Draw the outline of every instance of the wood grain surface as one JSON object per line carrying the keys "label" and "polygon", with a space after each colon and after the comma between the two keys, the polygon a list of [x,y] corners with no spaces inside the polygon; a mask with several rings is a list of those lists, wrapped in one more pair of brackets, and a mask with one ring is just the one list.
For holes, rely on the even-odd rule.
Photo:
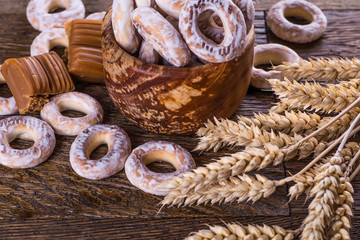
{"label": "wood grain surface", "polygon": [[[307,212],[303,197],[287,205],[287,191],[289,186],[284,186],[269,198],[256,203],[228,204],[180,208],[164,208],[160,213],[158,204],[162,198],[142,192],[130,184],[123,171],[107,179],[97,181],[82,179],[72,169],[69,162],[69,150],[74,137],[57,136],[57,144],[53,155],[44,163],[32,169],[14,170],[0,166],[0,239],[87,239],[182,239],[193,231],[206,228],[206,224],[221,224],[221,221],[238,221],[244,224],[250,223],[276,225],[291,229],[299,227]],[[298,45],[285,42],[276,38],[266,26],[266,10],[276,0],[258,0],[255,23],[256,44],[263,44],[269,42],[278,42],[291,47],[303,57],[317,56],[332,57],[351,57],[360,55],[359,40],[360,4],[358,0],[341,1],[331,0],[313,0],[326,10],[325,13],[329,21],[328,29],[322,38],[310,44]],[[38,34],[27,21],[25,12],[28,0],[8,1],[0,0],[0,64],[7,58],[29,56],[31,42]],[[197,141],[196,136],[170,136],[150,133],[141,129],[130,122],[117,110],[108,95],[104,85],[96,84],[76,83],[76,90],[89,94],[97,99],[104,108],[104,123],[118,125],[128,133],[134,147],[151,140],[166,140],[176,142],[191,151],[196,145]],[[274,95],[270,92],[263,92],[250,88],[246,97],[231,119],[235,119],[237,115],[252,116],[254,112],[267,112],[275,100]],[[280,166],[267,168],[260,172],[272,179],[279,179],[285,177],[288,171],[295,174],[307,161],[289,161]],[[352,239],[360,239],[360,177],[354,180],[355,197]],[[208,152],[201,154],[193,152],[197,165],[202,165],[227,153],[234,152],[240,149],[224,149],[217,153]],[[83,0],[88,14],[98,11],[104,11],[111,5],[111,1]],[[171,167],[166,164],[154,164],[150,169],[171,171]],[[0,88],[0,96],[9,96],[9,91],[3,84]],[[100,148],[96,153],[100,156],[106,152],[106,148]],[[40,117],[37,112],[31,116]],[[25,144],[19,140],[18,145]],[[76,113],[68,113],[72,116]]]}

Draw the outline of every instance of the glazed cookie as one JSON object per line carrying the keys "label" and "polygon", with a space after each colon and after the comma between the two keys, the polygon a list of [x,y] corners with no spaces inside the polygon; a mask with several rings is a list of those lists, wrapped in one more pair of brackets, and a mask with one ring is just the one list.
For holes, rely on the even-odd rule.
{"label": "glazed cookie", "polygon": [[[64,27],[65,22],[75,19],[81,19],[85,17],[85,7],[81,0],[31,0],[27,7],[27,18],[31,25],[37,30],[42,31],[56,27]],[[60,12],[54,13],[48,13],[52,10],[58,8],[65,8],[65,10]]]}
{"label": "glazed cookie", "polygon": [[[166,195],[170,190],[159,186],[161,183],[190,170],[195,168],[195,163],[190,153],[185,149],[174,143],[162,141],[151,141],[153,142],[148,142],[134,149],[128,158],[125,164],[125,171],[129,180],[133,185],[146,192],[157,195]],[[163,161],[171,163],[176,169],[176,171],[171,173],[157,173],[150,170],[145,166],[155,161]]]}
{"label": "glazed cookie", "polygon": [[[72,167],[76,173],[85,178],[98,180],[109,177],[122,170],[126,160],[131,151],[131,145],[129,137],[124,130],[117,126],[113,125],[98,124],[90,127],[79,134],[71,145],[70,154],[70,162]],[[107,144],[108,148],[106,155],[99,159],[90,159],[90,155],[100,144]]]}
{"label": "glazed cookie", "polygon": [[[45,104],[41,112],[41,118],[50,124],[58,135],[68,135],[72,136],[77,135],[81,132],[89,127],[98,123],[102,122],[103,116],[103,110],[101,106],[97,100],[86,94],[77,92],[70,92],[66,93],[60,94],[52,98],[49,103]],[[61,114],[61,112],[67,110],[73,110],[83,112],[87,114],[82,117],[76,118],[68,117]]]}
{"label": "glazed cookie", "polygon": [[[56,143],[55,135],[53,129],[45,122],[36,118],[28,116],[13,116],[0,121],[0,164],[12,168],[29,168],[34,167],[48,159],[48,158],[52,153],[55,147]],[[24,149],[15,149],[10,146],[10,143],[17,138],[27,139],[35,141],[34,143],[30,148]]]}
{"label": "glazed cookie", "polygon": [[[267,22],[269,27],[276,36],[282,39],[290,42],[299,43],[306,43],[311,42],[321,37],[325,30],[327,25],[327,19],[321,10],[315,5],[307,1],[303,0],[283,0],[271,7],[267,16]],[[287,20],[286,18],[291,16],[295,17],[301,17],[311,23],[305,25],[301,25],[295,24]]]}

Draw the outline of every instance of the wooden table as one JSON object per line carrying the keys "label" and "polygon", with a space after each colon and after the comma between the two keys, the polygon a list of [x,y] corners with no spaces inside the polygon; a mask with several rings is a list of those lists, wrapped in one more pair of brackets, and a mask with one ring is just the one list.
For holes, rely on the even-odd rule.
{"label": "wooden table", "polygon": [[[165,208],[158,214],[159,204],[162,198],[144,193],[130,184],[123,171],[110,178],[98,181],[86,180],[75,174],[70,165],[68,153],[74,137],[58,136],[55,152],[46,162],[32,169],[14,170],[0,166],[0,239],[34,238],[53,239],[182,239],[191,232],[207,227],[203,224],[221,224],[221,221],[238,221],[243,224],[275,224],[288,229],[296,229],[307,214],[304,197],[287,205],[287,191],[289,186],[282,187],[270,198],[253,204],[239,203],[179,208]],[[275,42],[284,44],[294,49],[302,57],[318,56],[331,57],[360,57],[360,0],[339,1],[335,0],[312,0],[323,9],[328,19],[328,27],[324,36],[314,43],[302,45],[293,44],[277,39],[266,26],[265,16],[268,9],[276,0],[258,0],[255,23],[256,35],[256,44]],[[31,27],[26,18],[26,8],[28,0],[7,1],[0,0],[0,61],[3,62],[6,58],[28,56],[31,42],[39,33]],[[195,136],[168,136],[149,133],[132,124],[121,115],[110,100],[104,85],[77,83],[76,90],[90,94],[100,101],[105,111],[104,123],[119,125],[127,131],[134,147],[151,140],[171,140],[192,151],[197,142]],[[255,89],[249,89],[247,96],[233,117],[239,114],[252,117],[253,112],[267,112],[276,98],[271,92],[262,92]],[[268,168],[261,173],[273,179],[279,179],[297,171],[306,164],[306,161],[289,161],[280,166]],[[353,239],[360,239],[360,176],[354,180],[355,198],[352,234]],[[83,0],[88,14],[93,12],[106,10],[111,4],[111,0]],[[232,150],[225,149],[217,153],[192,153],[198,165],[204,164]],[[9,93],[5,86],[0,86],[1,94],[7,96]],[[106,149],[100,147],[98,154],[104,153]],[[160,166],[155,164],[151,168],[156,169]],[[39,113],[30,114],[39,118]],[[160,165],[169,170],[168,165]],[[18,145],[25,144],[20,141]]]}

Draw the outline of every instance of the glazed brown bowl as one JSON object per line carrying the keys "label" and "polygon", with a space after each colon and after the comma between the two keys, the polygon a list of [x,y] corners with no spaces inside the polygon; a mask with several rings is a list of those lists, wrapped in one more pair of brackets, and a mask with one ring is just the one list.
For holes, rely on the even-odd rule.
{"label": "glazed brown bowl", "polygon": [[143,128],[155,133],[177,134],[194,133],[207,119],[215,117],[222,118],[230,117],[235,111],[245,96],[250,82],[253,59],[254,44],[255,34],[252,28],[246,39],[246,45],[241,55],[237,58],[231,61],[223,63],[210,63],[194,67],[178,67],[158,65],[147,63],[129,54],[118,45],[114,37],[111,19],[111,7],[103,20],[102,31],[102,41],[105,81],[109,93],[117,108],[133,122]]}

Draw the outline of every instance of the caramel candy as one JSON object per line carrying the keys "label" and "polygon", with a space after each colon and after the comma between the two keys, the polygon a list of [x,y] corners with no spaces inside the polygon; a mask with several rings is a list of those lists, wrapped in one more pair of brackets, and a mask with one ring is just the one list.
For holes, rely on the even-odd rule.
{"label": "caramel candy", "polygon": [[6,81],[19,109],[20,114],[41,110],[44,104],[48,102],[49,95],[54,95],[60,93],[68,92],[74,90],[74,85],[65,65],[59,56],[54,52],[43,54],[32,57],[14,58],[6,60],[2,66],[1,71]]}
{"label": "caramel candy", "polygon": [[96,83],[104,83],[104,78],[102,58],[101,33],[101,27],[102,21],[85,19],[78,19],[65,23],[66,31],[69,39],[68,56],[68,69],[74,80]]}

